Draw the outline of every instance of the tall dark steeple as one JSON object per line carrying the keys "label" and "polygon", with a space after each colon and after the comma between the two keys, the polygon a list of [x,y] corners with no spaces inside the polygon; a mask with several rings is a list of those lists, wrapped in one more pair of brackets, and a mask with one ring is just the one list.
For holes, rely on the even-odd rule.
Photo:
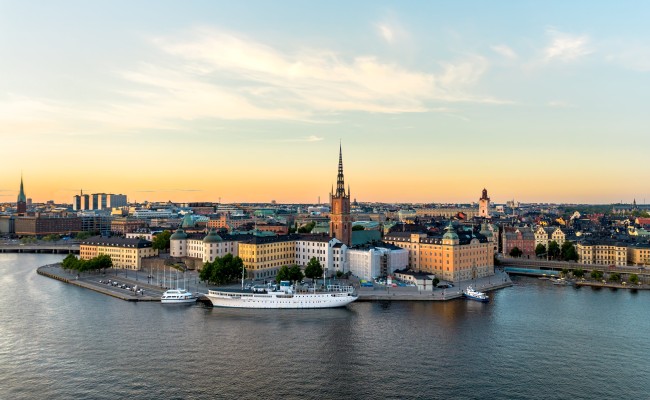
{"label": "tall dark steeple", "polygon": [[342,147],[340,144],[336,192],[330,192],[330,204],[331,208],[330,217],[330,236],[339,240],[348,246],[351,246],[352,224],[350,210],[351,210],[350,203],[349,186],[347,194],[345,190],[342,155]]}
{"label": "tall dark steeple", "polygon": [[340,143],[339,161],[338,168],[337,182],[336,197],[343,197],[347,194],[345,192],[344,177],[343,169],[342,152],[342,147]]}
{"label": "tall dark steeple", "polygon": [[21,173],[21,175],[20,190],[17,199],[17,213],[20,215],[24,215],[26,212],[26,196],[24,192],[23,178]]}

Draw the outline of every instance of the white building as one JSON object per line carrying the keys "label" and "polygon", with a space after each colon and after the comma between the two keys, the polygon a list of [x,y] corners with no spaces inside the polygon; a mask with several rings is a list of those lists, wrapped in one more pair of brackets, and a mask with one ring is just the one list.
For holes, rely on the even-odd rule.
{"label": "white building", "polygon": [[361,279],[370,280],[377,277],[390,275],[397,270],[406,268],[408,265],[408,250],[392,246],[384,247],[371,247],[363,249],[347,249],[347,259],[350,272],[355,276]]}
{"label": "white building", "polygon": [[330,238],[325,235],[306,235],[300,237],[296,242],[296,252],[295,263],[302,267],[306,266],[313,256],[316,258],[327,273],[331,274],[340,271],[344,273],[348,271],[346,260],[346,256],[347,246],[343,244],[336,238]]}
{"label": "white building", "polygon": [[187,257],[200,259],[204,262],[212,262],[215,258],[224,256],[229,253],[234,256],[238,256],[238,242],[231,240],[225,241],[219,236],[215,230],[211,230],[206,236],[200,235],[188,235],[182,229],[178,229],[170,238],[170,255],[173,257]]}

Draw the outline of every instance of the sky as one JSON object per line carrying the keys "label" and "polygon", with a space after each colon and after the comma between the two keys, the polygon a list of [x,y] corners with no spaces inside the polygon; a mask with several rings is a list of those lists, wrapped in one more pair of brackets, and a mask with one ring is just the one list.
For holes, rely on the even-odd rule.
{"label": "sky", "polygon": [[647,155],[650,144],[650,23],[650,3],[642,1],[420,1],[314,1],[0,1],[0,202],[15,201],[22,172],[26,195],[36,202],[51,200],[69,203],[78,191],[127,194],[129,201],[315,202],[325,202],[336,179],[339,145],[343,148],[345,179],[359,202],[476,202],[485,186],[493,201],[604,203],[650,201]]}

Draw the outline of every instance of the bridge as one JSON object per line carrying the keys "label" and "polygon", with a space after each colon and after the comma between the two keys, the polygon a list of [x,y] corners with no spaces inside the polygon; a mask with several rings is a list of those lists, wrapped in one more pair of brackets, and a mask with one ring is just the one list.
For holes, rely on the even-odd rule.
{"label": "bridge", "polygon": [[78,243],[25,243],[27,244],[19,243],[0,243],[0,253],[43,253],[64,254],[68,254],[72,253],[77,254],[79,253],[80,247]]}
{"label": "bridge", "polygon": [[499,257],[500,266],[504,267],[504,271],[514,274],[537,276],[558,274],[563,269],[567,269],[571,272],[576,269],[582,269],[587,277],[593,270],[600,270],[605,274],[615,272],[620,273],[625,279],[629,279],[629,274],[637,274],[641,281],[646,282],[650,281],[650,270],[643,267],[633,266],[613,266],[605,265],[583,264],[573,262],[540,260],[506,257]]}

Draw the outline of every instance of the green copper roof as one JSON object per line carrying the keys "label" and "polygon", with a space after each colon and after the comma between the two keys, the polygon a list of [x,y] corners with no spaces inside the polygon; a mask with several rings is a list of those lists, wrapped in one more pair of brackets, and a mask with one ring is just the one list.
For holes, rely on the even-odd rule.
{"label": "green copper roof", "polygon": [[459,238],[452,225],[451,221],[450,221],[448,226],[445,228],[446,232],[443,236],[443,239],[447,239],[458,240]]}
{"label": "green copper roof", "polygon": [[215,229],[212,229],[208,234],[203,240],[204,243],[218,243],[223,241],[223,240],[217,233]]}
{"label": "green copper roof", "polygon": [[190,228],[195,226],[195,224],[192,215],[188,213],[184,215],[181,225],[182,228]]}
{"label": "green copper roof", "polygon": [[17,201],[20,202],[26,202],[26,197],[24,191],[23,180],[21,175],[20,191],[18,195]]}
{"label": "green copper roof", "polygon": [[187,239],[187,235],[182,229],[178,229],[170,236],[170,240],[182,240]]}

